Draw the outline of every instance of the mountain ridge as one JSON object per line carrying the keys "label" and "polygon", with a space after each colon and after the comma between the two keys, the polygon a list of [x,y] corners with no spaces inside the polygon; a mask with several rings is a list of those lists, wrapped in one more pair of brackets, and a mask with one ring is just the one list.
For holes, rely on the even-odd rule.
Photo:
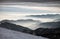
{"label": "mountain ridge", "polygon": [[19,25],[14,24],[6,22],[2,22],[1,24],[0,22],[0,27],[6,28],[12,30],[18,31],[26,33],[32,34],[33,30],[29,29],[30,28],[23,27]]}

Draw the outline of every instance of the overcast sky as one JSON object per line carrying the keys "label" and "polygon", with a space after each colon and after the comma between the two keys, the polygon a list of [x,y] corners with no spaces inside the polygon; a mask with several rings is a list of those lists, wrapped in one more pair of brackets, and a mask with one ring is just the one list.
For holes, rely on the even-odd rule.
{"label": "overcast sky", "polygon": [[3,2],[7,1],[14,2],[45,2],[56,1],[60,1],[60,0],[0,0],[2,1],[0,2],[4,1]]}
{"label": "overcast sky", "polygon": [[[0,17],[1,21],[3,19],[18,19],[23,17],[27,15],[31,15],[34,14],[32,15],[38,14],[36,15],[43,14],[60,14],[60,6],[59,2],[49,2],[45,3],[47,2],[43,3],[38,3],[32,2],[34,3],[30,2],[19,2],[21,3],[17,2],[16,3],[14,2],[15,3],[11,2],[13,3],[8,2],[10,3],[6,2],[8,3],[4,2],[0,4]],[[13,4],[14,4],[14,5],[13,6]]]}

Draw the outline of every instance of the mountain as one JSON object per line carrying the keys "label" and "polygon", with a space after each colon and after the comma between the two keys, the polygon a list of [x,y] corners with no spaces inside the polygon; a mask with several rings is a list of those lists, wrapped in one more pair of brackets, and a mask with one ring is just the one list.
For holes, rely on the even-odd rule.
{"label": "mountain", "polygon": [[30,15],[26,17],[31,17],[42,18],[60,18],[60,14],[48,14],[44,15]]}
{"label": "mountain", "polygon": [[33,33],[33,30],[30,29],[22,26],[20,25],[18,25],[6,22],[0,22],[0,27],[5,28],[12,30],[18,31],[31,34]]}
{"label": "mountain", "polygon": [[39,28],[35,30],[35,35],[40,36],[46,37],[52,39],[60,39],[60,28],[49,28],[51,29],[47,28]]}
{"label": "mountain", "polygon": [[37,25],[41,22],[37,20],[27,19],[21,19],[19,20],[3,20],[0,22],[5,22],[12,23],[17,25],[21,25],[21,26],[29,28],[33,30],[37,29],[38,27],[39,29],[39,25],[37,28]]}
{"label": "mountain", "polygon": [[47,22],[39,24],[41,27],[46,28],[59,28],[60,26],[60,21],[56,21],[58,22]]}
{"label": "mountain", "polygon": [[[37,36],[41,37],[40,36],[52,39],[56,39],[54,38],[60,39],[60,34],[59,36],[60,32],[60,27],[52,28],[47,28],[41,27],[43,28],[40,27],[35,30],[32,30],[28,28],[24,27],[20,26],[22,25],[18,25],[11,23],[7,22],[7,20],[3,21],[0,22],[0,27],[3,28],[7,28],[8,30],[12,30],[22,32],[27,33]],[[51,25],[52,26],[60,26],[59,23],[60,25],[60,22],[47,22],[45,23],[41,23],[41,25],[45,25],[45,27]]]}
{"label": "mountain", "polygon": [[52,39],[60,39],[60,34],[59,36],[60,32],[60,21],[56,21],[58,22],[48,22],[42,23],[40,24],[40,28],[38,28],[35,30],[34,31],[35,35],[40,36],[46,37]]}

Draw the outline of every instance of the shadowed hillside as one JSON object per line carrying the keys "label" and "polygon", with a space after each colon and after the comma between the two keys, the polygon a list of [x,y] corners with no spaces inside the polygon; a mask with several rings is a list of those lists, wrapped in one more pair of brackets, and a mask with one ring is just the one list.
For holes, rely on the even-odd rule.
{"label": "shadowed hillside", "polygon": [[6,22],[2,22],[1,24],[0,22],[0,27],[6,28],[12,30],[23,32],[27,33],[32,34],[33,32],[31,29],[24,27],[17,25],[10,23]]}
{"label": "shadowed hillside", "polygon": [[49,22],[41,23],[40,26],[45,26],[45,28],[41,27],[43,28],[39,28],[35,30],[35,35],[40,36],[41,36],[53,39],[60,39],[60,21],[56,21],[58,22]]}
{"label": "shadowed hillside", "polygon": [[60,39],[60,28],[49,29],[47,28],[39,28],[35,30],[35,35],[40,36],[46,37],[52,39]]}

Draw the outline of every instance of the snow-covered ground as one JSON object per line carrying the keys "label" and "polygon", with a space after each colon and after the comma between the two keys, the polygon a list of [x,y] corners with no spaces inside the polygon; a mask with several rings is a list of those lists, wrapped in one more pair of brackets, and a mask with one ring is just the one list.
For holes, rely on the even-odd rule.
{"label": "snow-covered ground", "polygon": [[31,35],[30,34],[26,34],[21,32],[10,30],[4,28],[0,28],[0,39],[49,39],[44,37]]}

